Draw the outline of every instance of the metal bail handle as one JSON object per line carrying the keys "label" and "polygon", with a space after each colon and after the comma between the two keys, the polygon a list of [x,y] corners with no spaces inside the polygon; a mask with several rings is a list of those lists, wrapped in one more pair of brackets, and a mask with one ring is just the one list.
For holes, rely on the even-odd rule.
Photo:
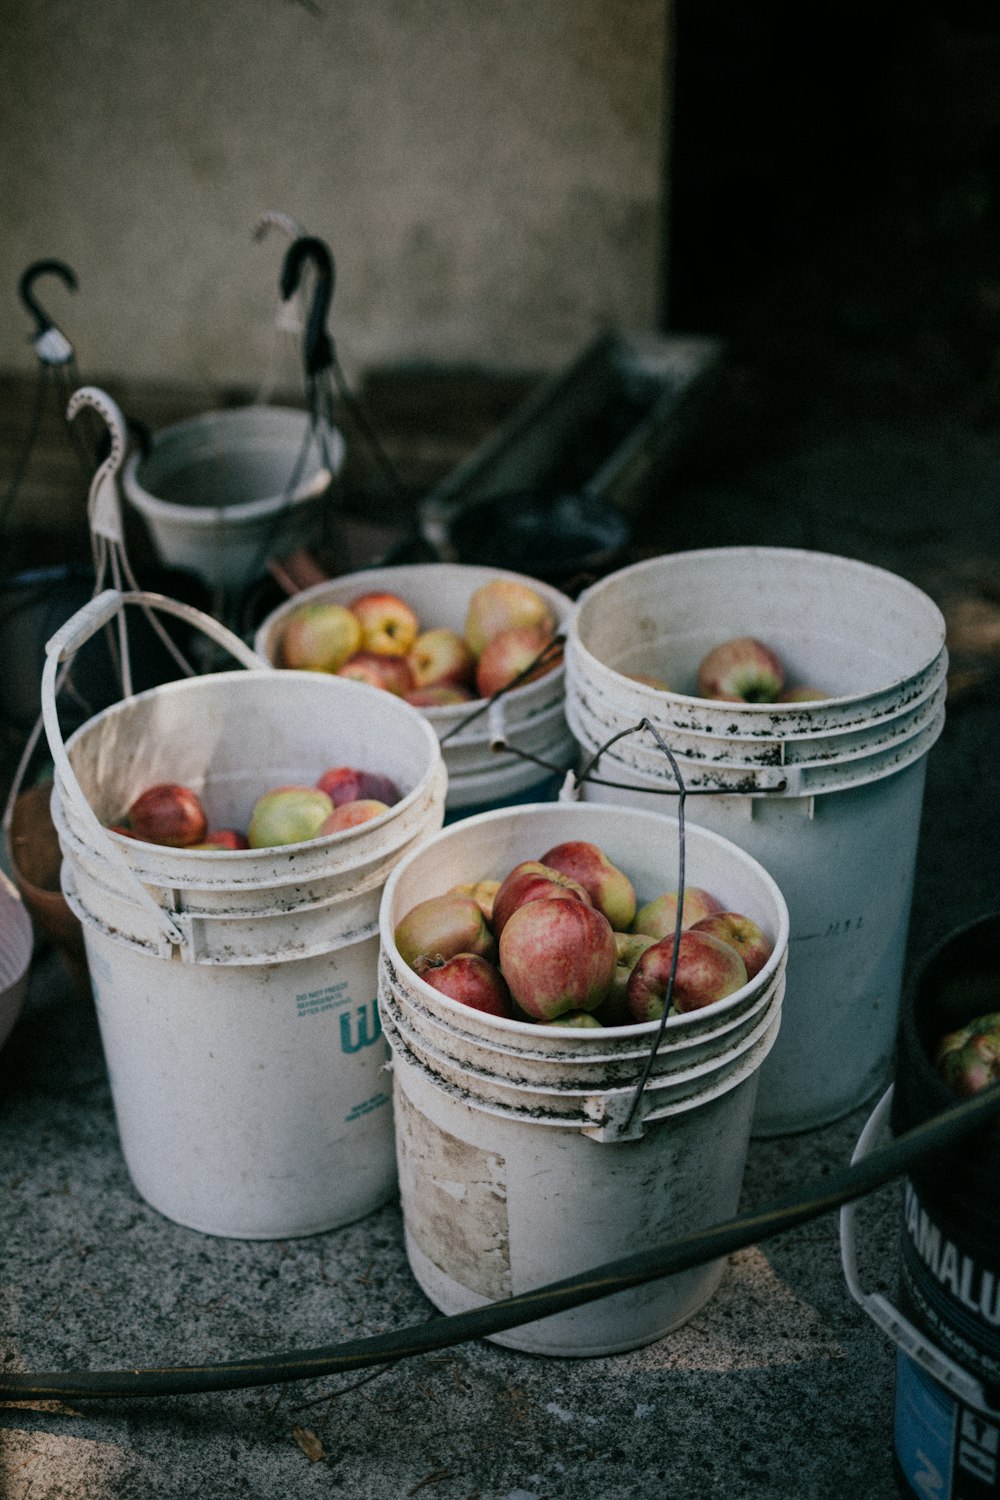
{"label": "metal bail handle", "polygon": [[[866,1293],[861,1286],[857,1260],[856,1226],[858,1202],[852,1201],[841,1206],[839,1226],[842,1267],[849,1292],[854,1299],[890,1339],[954,1396],[972,1407],[983,1410],[990,1409],[982,1384],[938,1348],[885,1297],[878,1293]],[[870,1153],[875,1138],[887,1120],[893,1096],[891,1084],[876,1105],[862,1131],[851,1159],[852,1166]]]}
{"label": "metal bail handle", "polygon": [[142,885],[114,838],[106,831],[83,793],[66,751],[58,716],[56,681],[59,666],[106,624],[114,620],[126,604],[157,609],[187,621],[227,649],[244,666],[250,669],[276,670],[223,625],[193,607],[155,593],[139,591],[127,594],[110,588],[92,599],[54,634],[46,644],[46,657],[41,678],[41,704],[43,721],[53,763],[77,811],[95,839],[98,847],[125,880],[142,906],[151,914],[168,943],[183,948],[185,935]]}

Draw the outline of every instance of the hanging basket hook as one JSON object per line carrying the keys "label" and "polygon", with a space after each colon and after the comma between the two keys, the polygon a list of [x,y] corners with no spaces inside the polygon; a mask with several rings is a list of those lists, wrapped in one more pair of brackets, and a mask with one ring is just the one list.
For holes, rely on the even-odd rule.
{"label": "hanging basket hook", "polygon": [[73,348],[69,341],[55,325],[33,292],[33,285],[36,279],[43,275],[56,275],[71,292],[79,289],[76,275],[68,265],[58,259],[44,259],[31,263],[21,275],[18,288],[21,301],[35,322],[34,345],[39,358],[46,364],[57,365],[68,363],[73,357]]}
{"label": "hanging basket hook", "polygon": [[309,259],[315,264],[317,281],[306,325],[304,344],[304,355],[306,371],[311,378],[333,364],[333,348],[326,325],[334,289],[335,274],[332,254],[327,244],[320,238],[313,236],[302,236],[294,241],[286,253],[279,283],[282,296],[287,300],[298,288],[304,264]]}

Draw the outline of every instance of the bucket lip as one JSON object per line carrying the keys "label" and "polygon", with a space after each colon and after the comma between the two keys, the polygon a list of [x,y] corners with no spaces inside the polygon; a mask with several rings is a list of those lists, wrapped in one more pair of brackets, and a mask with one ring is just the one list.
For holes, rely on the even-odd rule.
{"label": "bucket lip", "polygon": [[[319,837],[278,846],[283,855],[291,855],[304,848],[337,843],[341,847],[372,832],[376,832],[411,808],[426,789],[425,784],[442,763],[441,748],[437,737],[418,709],[391,695],[365,684],[323,673],[263,667],[231,672],[210,673],[158,685],[121,700],[88,719],[66,741],[67,753],[100,720],[108,718],[137,703],[147,701],[164,692],[195,691],[224,680],[228,687],[238,683],[306,681],[313,685],[321,682],[332,684],[334,693],[365,694],[379,693],[379,703],[388,699],[392,705],[387,712],[401,714],[417,727],[428,749],[429,763],[426,775],[385,812],[359,825]],[[260,858],[265,849],[230,850],[216,847],[206,850],[158,845],[106,831],[126,851],[137,843],[166,855],[222,860],[232,864]]]}
{"label": "bucket lip", "polygon": [[[599,579],[580,594],[575,610],[567,625],[567,648],[574,647],[604,671],[614,674],[631,689],[641,690],[651,703],[667,698],[690,706],[691,710],[735,712],[737,719],[756,713],[777,713],[783,724],[807,717],[817,704],[842,709],[887,692],[929,671],[943,654],[946,644],[946,623],[940,608],[923,589],[900,575],[873,563],[812,549],[747,545],[683,550],[640,560]],[[832,565],[847,572],[873,579],[879,578],[920,605],[937,626],[938,646],[919,670],[889,680],[872,692],[832,696],[809,703],[772,704],[732,703],[669,690],[658,690],[634,681],[597,658],[581,638],[581,621],[589,608],[603,593],[609,593],[630,577],[651,573],[671,562],[696,564],[728,558],[752,560],[775,559]]]}
{"label": "bucket lip", "polygon": [[[427,984],[401,957],[396,946],[390,913],[397,887],[412,862],[443,844],[461,837],[468,828],[513,818],[520,819],[539,814],[574,817],[593,815],[616,822],[638,820],[649,827],[667,824],[677,830],[679,819],[656,811],[605,804],[570,802],[532,802],[515,807],[492,809],[464,818],[444,828],[419,847],[409,851],[390,874],[383,891],[379,921],[381,945],[388,964],[395,971],[406,970],[408,983],[415,982],[423,999],[467,1019],[470,1009]],[[681,1034],[699,1018],[722,1016],[745,1000],[748,989],[760,989],[770,984],[786,957],[790,926],[789,914],[783,894],[774,879],[760,863],[728,839],[710,829],[688,824],[685,835],[725,848],[736,863],[752,867],[772,895],[778,915],[778,929],[768,962],[747,984],[722,999],[694,1011],[666,1018],[663,1039],[676,1032]],[[493,1016],[473,1010],[484,1025],[512,1036],[539,1036],[547,1040],[580,1044],[573,1050],[592,1049],[604,1040],[603,1033],[609,1031],[622,1038],[653,1036],[661,1026],[659,1020],[611,1028],[570,1028]]]}

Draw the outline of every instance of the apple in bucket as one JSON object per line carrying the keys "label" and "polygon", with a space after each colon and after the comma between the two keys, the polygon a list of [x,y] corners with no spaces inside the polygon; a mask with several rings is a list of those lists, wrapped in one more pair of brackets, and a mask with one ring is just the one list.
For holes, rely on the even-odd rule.
{"label": "apple in bucket", "polygon": [[405,657],[413,646],[419,633],[419,621],[416,613],[408,603],[392,592],[376,590],[364,593],[350,602],[349,609],[361,626],[362,640],[361,649],[379,655]]}
{"label": "apple in bucket", "polygon": [[414,687],[411,667],[405,655],[399,654],[378,653],[367,649],[362,649],[349,658],[337,671],[336,675],[351,680],[358,681],[403,697]]}
{"label": "apple in bucket", "polygon": [[740,913],[725,911],[720,911],[700,919],[689,930],[693,932],[705,932],[730,945],[742,958],[749,978],[754,978],[764,967],[772,953],[772,944],[759,925],[750,918]]}
{"label": "apple in bucket", "polygon": [[544,1023],[568,1011],[595,1011],[607,993],[617,961],[615,938],[608,920],[588,902],[571,899],[540,899],[527,902],[513,911],[499,938],[500,968],[515,1001],[530,1016]]}
{"label": "apple in bucket", "polygon": [[203,841],[208,829],[208,822],[204,807],[196,793],[189,787],[176,783],[158,783],[146,789],[129,806],[124,830],[133,837],[147,842],[173,847],[187,847]]}
{"label": "apple in bucket", "polygon": [[475,686],[481,697],[489,697],[515,683],[520,686],[536,680],[554,670],[562,655],[552,643],[551,631],[545,627],[523,626],[499,633],[488,642],[478,659],[475,675]]}
{"label": "apple in bucket", "polygon": [[436,959],[418,960],[415,967],[421,978],[437,990],[458,1002],[485,1013],[510,1019],[514,1014],[509,988],[499,968],[478,953],[460,952],[445,960]]}
{"label": "apple in bucket", "polygon": [[703,697],[720,700],[753,703],[771,703],[777,699],[786,684],[783,664],[772,650],[754,637],[744,636],[722,642],[706,654],[698,667],[697,680],[698,692]]}
{"label": "apple in bucket", "polygon": [[473,680],[476,661],[471,649],[463,637],[453,630],[440,626],[420,632],[407,656],[415,688],[454,687],[469,688]]}
{"label": "apple in bucket", "polygon": [[345,606],[332,602],[302,603],[290,612],[283,628],[280,645],[281,659],[285,667],[333,673],[362,646],[362,629],[357,617]]}
{"label": "apple in bucket", "polygon": [[570,877],[538,861],[523,861],[514,867],[500,884],[492,901],[491,923],[498,940],[511,916],[522,905],[537,899],[572,900],[591,905],[590,897],[582,886]]}
{"label": "apple in bucket", "polygon": [[552,847],[541,856],[541,863],[570,877],[585,889],[593,905],[605,915],[615,930],[624,932],[631,926],[636,914],[636,897],[634,888],[628,876],[616,866],[597,845],[590,841],[570,840]]}
{"label": "apple in bucket", "polygon": [[[672,1006],[682,1014],[714,1003],[737,991],[747,983],[748,976],[743,960],[733,947],[708,933],[689,930],[681,933],[671,999]],[[633,1019],[641,1023],[656,1020],[663,1016],[674,951],[674,939],[672,935],[656,942],[638,958],[628,982],[627,1003]]]}
{"label": "apple in bucket", "polygon": [[467,608],[464,630],[464,637],[475,657],[480,658],[490,642],[500,634],[523,628],[540,630],[543,638],[554,633],[556,623],[548,603],[536,589],[518,579],[498,577],[478,587],[471,596]]}
{"label": "apple in bucket", "polygon": [[328,795],[316,787],[292,785],[272,789],[257,799],[252,812],[247,834],[250,847],[256,849],[300,842],[319,836],[322,825],[334,810],[332,801]]}
{"label": "apple in bucket", "polygon": [[[634,932],[644,934],[657,939],[673,935],[676,929],[677,891],[669,891],[661,894],[638,910],[631,925]],[[723,910],[722,902],[705,889],[697,887],[685,887],[682,906],[682,929],[689,928],[701,919]]]}
{"label": "apple in bucket", "polygon": [[395,928],[394,937],[401,959],[417,971],[420,964],[436,959],[445,960],[459,953],[472,953],[489,958],[496,955],[496,940],[478,902],[471,896],[452,890],[419,902],[408,911]]}
{"label": "apple in bucket", "polygon": [[390,805],[400,800],[401,792],[397,784],[388,776],[352,766],[343,765],[329,768],[317,779],[316,787],[330,797],[335,807],[359,799],[376,798]]}

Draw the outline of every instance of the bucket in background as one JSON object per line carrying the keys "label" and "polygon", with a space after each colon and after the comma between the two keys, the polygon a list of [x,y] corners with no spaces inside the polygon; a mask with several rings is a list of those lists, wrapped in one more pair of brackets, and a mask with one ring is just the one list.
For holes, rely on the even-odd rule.
{"label": "bucket in background", "polygon": [[[482,701],[421,709],[439,737],[448,773],[446,822],[495,807],[555,798],[561,778],[521,754],[493,747],[500,739],[563,770],[575,763],[577,748],[563,713],[564,671],[562,663],[543,677],[509,692],[464,727],[459,728]],[[475,589],[496,578],[513,578],[534,588],[548,603],[562,631],[575,609],[571,599],[554,587],[535,578],[492,567],[447,563],[423,563],[369,569],[317,584],[298,593],[269,614],[257,630],[254,643],[259,655],[280,666],[280,635],[290,613],[302,603],[327,601],[347,605],[365,591],[384,591],[399,595],[415,610],[424,630],[437,627],[463,632],[469,601]]]}
{"label": "bucket in background", "polygon": [[[855,1211],[852,1205],[841,1211],[842,1258],[849,1291],[897,1345],[894,1417],[894,1458],[903,1493],[921,1498],[931,1494],[943,1500],[993,1500],[1000,1495],[1000,1129],[995,1121],[955,1147],[927,1158],[904,1182],[901,1207],[898,1309],[879,1294],[863,1292],[857,1264]],[[957,1102],[955,1095],[938,1074],[931,1060],[939,1038],[984,1014],[1000,1010],[1000,917],[999,913],[972,923],[946,939],[923,964],[903,1000],[896,1081],[865,1127],[854,1157],[864,1156],[887,1115],[897,1136]]]}
{"label": "bucket in background", "polygon": [[[760,1067],[780,1027],[788,915],[778,886],[756,861],[717,834],[688,826],[685,857],[690,883],[703,883],[759,922],[775,946],[769,963],[751,983],[722,1002],[668,1020],[648,1083],[630,1124],[628,1117],[658,1023],[579,1031],[490,1017],[456,1003],[427,984],[400,960],[393,936],[397,923],[416,902],[460,882],[502,877],[516,863],[569,838],[592,841],[630,875],[641,899],[677,885],[678,828],[675,819],[644,811],[557,802],[487,812],[454,824],[402,860],[388,880],[382,901],[379,1005],[392,1056],[397,1153],[407,1255],[420,1288],[443,1313],[459,1312],[530,1289],[731,1216],[737,1209]],[[652,1341],[689,1319],[712,1295],[725,1269],[718,1261],[495,1336],[496,1342],[532,1353],[587,1356],[616,1352]]]}
{"label": "bucket in background", "polygon": [[149,454],[131,453],[122,472],[123,494],[147,524],[158,553],[165,562],[194,571],[210,586],[240,591],[261,574],[269,558],[316,544],[322,536],[323,508],[330,483],[343,462],[344,444],[339,431],[327,430],[325,452],[316,439],[308,412],[275,406],[254,405],[207,413],[155,432]]}
{"label": "bucket in background", "polygon": [[[108,591],[72,620],[51,642],[42,685],[44,722],[55,767],[53,811],[63,853],[62,887],[81,923],[123,1154],[138,1193],[166,1217],[206,1233],[252,1239],[303,1235],[337,1227],[372,1211],[392,1195],[396,1183],[390,1098],[376,1004],[379,905],[384,881],[397,858],[442,826],[445,774],[436,737],[417,710],[372,688],[319,674],[274,671],[208,616],[200,627],[248,668],[174,682],[122,701],[79,728],[64,746],[53,693],[57,666],[124,604],[144,602],[176,614],[176,602]],[[189,785],[202,797],[212,826],[244,826],[255,796],[277,785],[312,782],[333,764],[355,764],[393,776],[404,796],[386,814],[345,832],[269,850],[169,849],[108,833],[104,827],[146,786],[170,779]]]}
{"label": "bucket in background", "polygon": [[[887,1078],[894,1046],[928,750],[943,728],[947,662],[943,616],[923,591],[889,572],[852,560],[794,549],[739,547],[678,553],[648,560],[611,575],[584,592],[569,626],[566,652],[567,718],[586,760],[615,735],[649,718],[674,754],[687,790],[687,816],[744,848],[775,876],[790,911],[789,984],[780,1038],[764,1066],[753,1134],[767,1136],[815,1128],[840,1117],[874,1094]],[[695,695],[697,663],[714,644],[743,635],[756,636],[777,651],[793,681],[827,692],[824,700],[766,705],[711,701]],[[654,808],[669,805],[677,790],[671,765],[647,730],[617,740],[578,792],[586,800]],[[672,686],[665,692],[631,679],[633,672],[654,673]]]}

